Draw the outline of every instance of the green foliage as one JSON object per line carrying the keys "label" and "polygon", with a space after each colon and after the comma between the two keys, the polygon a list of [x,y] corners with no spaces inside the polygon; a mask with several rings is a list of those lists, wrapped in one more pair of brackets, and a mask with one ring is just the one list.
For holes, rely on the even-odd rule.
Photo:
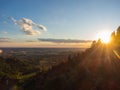
{"label": "green foliage", "polygon": [[[23,90],[19,88],[21,87],[20,85],[30,78],[31,78],[36,75],[37,72],[39,72],[39,67],[37,70],[35,65],[35,67],[31,66],[30,65],[27,61],[27,63],[15,58],[11,57],[4,57],[6,58],[0,57],[0,83],[3,83],[2,87],[3,86],[5,85],[3,84],[8,82],[7,80],[9,80],[9,85],[11,83],[13,83],[14,84],[13,89],[14,90]],[[34,63],[33,64],[34,66]]]}

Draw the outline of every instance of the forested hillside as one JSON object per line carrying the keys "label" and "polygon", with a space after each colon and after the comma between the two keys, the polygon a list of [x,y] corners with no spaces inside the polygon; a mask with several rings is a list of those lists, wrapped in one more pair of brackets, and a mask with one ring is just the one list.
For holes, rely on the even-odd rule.
{"label": "forested hillside", "polygon": [[[8,80],[12,82],[13,84],[14,85],[10,85],[12,89],[17,90],[120,90],[120,52],[120,46],[119,48],[120,42],[120,26],[115,33],[114,31],[111,35],[111,42],[108,44],[103,43],[100,38],[98,41],[93,41],[93,42],[90,48],[86,49],[86,51],[80,52],[75,53],[68,56],[68,60],[62,62],[57,65],[52,66],[51,68],[45,71],[41,71],[33,64],[26,63],[22,61],[15,58],[10,57],[6,58],[0,57],[0,79],[1,85],[0,87],[4,87],[5,88],[4,84],[8,85]],[[3,89],[1,90],[5,90],[7,89]],[[31,72],[35,71],[34,72],[34,73]]]}
{"label": "forested hillside", "polygon": [[120,58],[119,53],[120,49],[119,44],[120,46],[120,26],[115,33],[114,31],[111,35],[111,42],[108,44],[104,44],[100,39],[97,41],[93,41],[91,48],[87,49],[85,52],[81,52],[73,55],[70,55],[68,58],[68,62],[64,62],[58,65],[59,66],[52,67],[52,69],[47,72],[41,74],[41,73],[38,74],[31,79],[25,82],[23,86],[23,89],[26,90],[120,90]]}

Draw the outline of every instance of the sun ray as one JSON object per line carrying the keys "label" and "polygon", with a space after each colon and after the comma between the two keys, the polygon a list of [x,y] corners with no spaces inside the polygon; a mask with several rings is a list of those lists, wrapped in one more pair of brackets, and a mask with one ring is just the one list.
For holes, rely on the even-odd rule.
{"label": "sun ray", "polygon": [[120,56],[116,50],[113,50],[114,53],[119,60],[120,58]]}

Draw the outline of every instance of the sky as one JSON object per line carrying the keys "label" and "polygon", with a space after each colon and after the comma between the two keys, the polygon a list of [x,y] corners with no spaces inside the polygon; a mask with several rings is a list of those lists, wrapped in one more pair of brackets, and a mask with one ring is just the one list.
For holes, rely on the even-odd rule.
{"label": "sky", "polygon": [[107,31],[111,32],[117,29],[117,28],[120,24],[120,4],[119,6],[120,0],[0,0],[0,47],[89,47],[91,43],[91,41],[96,39],[98,33],[103,31]]}

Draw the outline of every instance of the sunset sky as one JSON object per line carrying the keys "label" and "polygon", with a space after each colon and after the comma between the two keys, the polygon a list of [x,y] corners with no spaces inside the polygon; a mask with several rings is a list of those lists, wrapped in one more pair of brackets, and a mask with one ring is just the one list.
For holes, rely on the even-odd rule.
{"label": "sunset sky", "polygon": [[0,0],[0,47],[89,47],[92,40],[98,39],[97,38],[97,36],[99,32],[106,31],[111,32],[117,29],[117,28],[120,24],[120,0]]}

